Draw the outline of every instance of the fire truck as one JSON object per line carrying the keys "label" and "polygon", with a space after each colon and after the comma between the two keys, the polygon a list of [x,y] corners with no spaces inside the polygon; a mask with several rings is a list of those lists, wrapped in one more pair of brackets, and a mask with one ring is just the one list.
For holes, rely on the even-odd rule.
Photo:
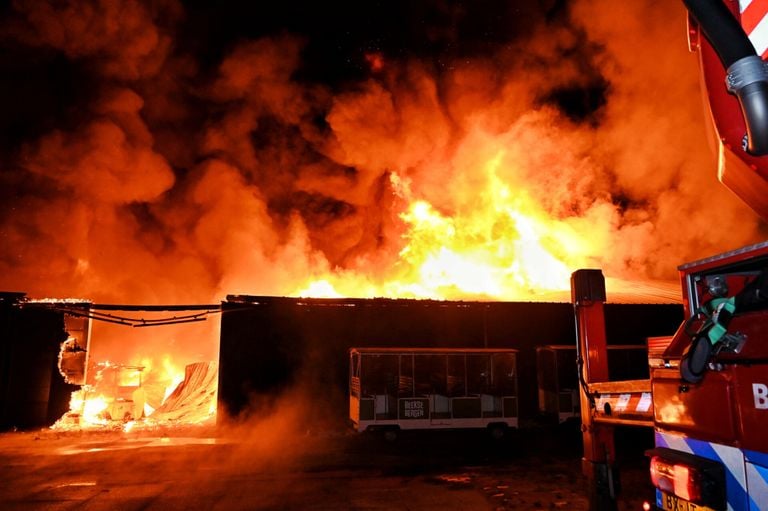
{"label": "fire truck", "polygon": [[[609,381],[604,319],[605,285],[601,270],[579,270],[572,275],[571,287],[577,327],[579,379],[584,449],[583,469],[590,481],[590,510],[616,510],[619,475],[615,465],[614,430],[617,425],[653,426],[655,447],[647,452],[656,499],[645,507],[677,511],[768,511],[768,241],[678,266],[686,319],[673,336],[648,340],[649,380]],[[689,48],[698,55],[705,94],[719,151],[719,179],[764,219],[768,219],[768,69],[764,60],[768,54],[768,2],[753,0],[683,0],[689,12]]]}

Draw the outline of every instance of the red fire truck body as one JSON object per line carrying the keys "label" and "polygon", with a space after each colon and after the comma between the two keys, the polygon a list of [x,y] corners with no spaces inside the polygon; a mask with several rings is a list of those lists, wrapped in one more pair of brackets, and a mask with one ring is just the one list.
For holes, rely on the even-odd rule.
{"label": "red fire truck body", "polygon": [[[579,270],[572,275],[572,297],[576,314],[584,454],[583,468],[591,483],[590,511],[616,511],[618,484],[613,438],[614,426],[624,424],[654,427],[655,448],[649,451],[651,478],[656,489],[655,507],[672,511],[768,511],[768,241],[679,266],[686,321],[671,338],[649,340],[650,381],[608,382],[603,305],[606,299],[603,276],[599,270]],[[768,219],[768,50],[768,2],[755,0],[683,0],[689,12],[689,48],[698,55],[705,99],[710,111],[713,139],[718,149],[718,179],[764,219]]]}
{"label": "red fire truck body", "polygon": [[[747,311],[736,309],[728,320],[726,331],[737,344],[710,354],[703,375],[692,382],[681,376],[680,364],[694,351],[693,339],[708,319],[707,305],[717,299],[710,284],[715,278],[722,300],[745,293],[760,294],[760,288],[743,290],[768,270],[768,242],[755,245],[679,266],[686,322],[676,333],[660,358],[649,359],[656,449],[651,452],[651,475],[656,489],[656,505],[663,510],[768,510],[768,301]],[[765,2],[746,0],[686,0],[689,11],[689,48],[698,54],[702,80],[719,154],[718,175],[721,181],[763,218],[768,218],[768,150],[765,142],[768,131],[765,60],[768,55],[768,7]],[[751,58],[758,64],[747,80],[754,89],[748,93],[757,98],[753,103],[737,90],[740,77],[733,77],[740,63],[727,60],[738,50],[742,34],[755,51]]]}
{"label": "red fire truck body", "polygon": [[[657,489],[656,504],[660,509],[689,510],[768,510],[768,342],[768,309],[735,314],[727,330],[742,337],[743,343],[738,352],[732,351],[718,353],[711,360],[704,376],[699,383],[690,383],[681,379],[680,362],[691,341],[690,329],[680,327],[661,357],[649,359],[656,449],[651,452],[651,475]],[[695,325],[697,310],[710,299],[706,285],[707,277],[718,276],[726,282],[729,294],[735,294],[768,267],[768,242],[680,266],[680,272],[686,315]]]}

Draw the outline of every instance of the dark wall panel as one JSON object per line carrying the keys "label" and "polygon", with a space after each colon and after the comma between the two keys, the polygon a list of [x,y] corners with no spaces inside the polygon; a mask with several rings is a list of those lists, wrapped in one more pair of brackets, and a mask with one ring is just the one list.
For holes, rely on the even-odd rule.
{"label": "dark wall panel", "polygon": [[19,308],[17,302],[23,295],[0,292],[0,431],[15,428],[25,429],[49,426],[68,410],[70,394],[75,387],[65,383],[57,368],[60,343],[67,338],[62,313],[42,308]]}
{"label": "dark wall panel", "polygon": [[[297,383],[314,392],[317,404],[339,419],[346,418],[347,406],[346,399],[348,366],[347,352],[350,347],[471,347],[512,348],[520,350],[518,361],[521,417],[533,417],[537,413],[536,346],[548,344],[575,344],[573,306],[568,303],[487,302],[452,302],[421,300],[301,299],[270,297],[230,296],[223,305],[220,353],[219,396],[220,410],[234,416],[262,406],[265,397],[273,396]],[[682,320],[682,307],[677,305],[626,305],[608,304],[606,308],[606,326],[610,344],[642,343],[647,336],[672,335]]]}

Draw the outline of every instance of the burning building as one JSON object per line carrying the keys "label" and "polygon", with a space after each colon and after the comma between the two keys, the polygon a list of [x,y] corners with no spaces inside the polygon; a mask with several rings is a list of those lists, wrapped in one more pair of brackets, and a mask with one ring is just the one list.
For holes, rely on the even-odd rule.
{"label": "burning building", "polygon": [[[471,301],[471,310],[484,311],[481,301],[564,302],[571,270],[600,266],[608,277],[608,295],[629,294],[667,303],[678,301],[675,268],[680,261],[753,242],[763,235],[755,215],[715,183],[704,133],[690,127],[702,125],[696,64],[677,39],[685,32],[684,7],[653,2],[493,2],[489,5],[395,2],[380,6],[272,5],[269,14],[256,4],[227,3],[222,10],[175,2],[16,2],[3,7],[0,61],[0,183],[0,289],[20,289],[32,296],[82,296],[101,304],[219,303],[225,295]],[[217,360],[219,335],[214,321],[199,331],[139,338],[139,330],[99,323],[94,329],[90,360],[142,367],[142,388],[150,372],[166,365],[182,376],[186,365]],[[248,303],[251,312],[228,312],[224,317],[262,313],[263,307]],[[716,204],[717,222],[701,211]],[[229,351],[230,322],[221,328]],[[480,343],[476,329],[466,342]]]}
{"label": "burning building", "polygon": [[[3,428],[55,425],[61,429],[85,428],[114,429],[184,426],[213,423],[216,409],[227,418],[264,413],[289,394],[301,394],[308,406],[304,413],[316,423],[341,428],[346,416],[348,350],[353,347],[486,348],[513,348],[518,350],[519,412],[523,421],[535,418],[537,397],[535,349],[543,344],[574,343],[573,312],[570,303],[522,302],[476,302],[390,299],[321,299],[230,295],[221,306],[121,306],[57,300],[25,300],[23,295],[4,294],[3,369]],[[670,333],[681,320],[682,306],[674,304],[611,304],[607,305],[608,331],[615,343],[643,342],[645,337]],[[222,316],[217,359],[190,361],[190,357],[201,356],[176,345],[176,356],[156,365],[154,352],[170,352],[167,327],[197,323],[220,312]],[[139,339],[134,326],[155,325],[149,338]],[[118,334],[103,329],[117,323]],[[190,330],[184,329],[180,339],[188,338]]]}

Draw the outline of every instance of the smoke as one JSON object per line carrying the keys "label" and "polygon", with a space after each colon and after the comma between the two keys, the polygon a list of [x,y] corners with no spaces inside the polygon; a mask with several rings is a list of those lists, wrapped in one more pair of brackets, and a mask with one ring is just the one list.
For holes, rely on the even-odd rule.
{"label": "smoke", "polygon": [[[58,91],[66,107],[50,118],[38,113],[19,144],[1,152],[4,206],[0,207],[0,288],[38,295],[68,295],[122,303],[211,302],[227,293],[294,294],[313,279],[335,276],[338,289],[363,296],[382,294],[390,281],[404,282],[415,273],[400,255],[411,237],[402,216],[411,200],[424,200],[445,217],[471,218],[487,207],[500,182],[512,191],[515,204],[522,204],[551,225],[539,238],[551,252],[570,257],[569,264],[602,267],[608,275],[630,279],[673,279],[679,263],[757,240],[760,233],[757,218],[715,180],[715,159],[707,145],[695,58],[686,51],[684,8],[663,2],[577,2],[568,9],[554,4],[501,11],[516,32],[484,40],[461,23],[464,19],[482,27],[483,17],[477,12],[441,11],[450,24],[432,27],[413,54],[383,44],[375,66],[332,82],[318,79],[311,34],[276,32],[231,38],[212,49],[194,40],[188,14],[177,2],[38,2],[16,2],[4,18],[5,48],[47,59],[61,59],[80,82],[77,92]],[[503,222],[496,220],[484,230],[456,221],[479,246],[494,246]],[[345,58],[365,62],[365,52]]]}
{"label": "smoke", "polygon": [[707,139],[704,102],[700,89],[696,57],[686,51],[683,8],[663,2],[624,3],[608,6],[606,2],[579,2],[574,9],[574,17],[583,23],[591,39],[604,48],[597,58],[602,74],[610,84],[595,154],[616,180],[612,195],[623,197],[628,205],[622,212],[617,234],[619,254],[628,269],[666,278],[677,264],[761,239],[760,224],[753,213],[716,180],[716,156]]}
{"label": "smoke", "polygon": [[297,387],[266,397],[255,397],[245,409],[253,412],[239,417],[231,417],[219,411],[216,421],[216,436],[223,441],[232,443],[232,447],[228,454],[227,465],[239,467],[246,470],[275,470],[307,466],[316,460],[328,459],[329,453],[337,454],[345,448],[338,443],[338,432],[345,432],[346,425],[339,418],[329,419],[330,411],[322,407],[322,402],[311,398],[311,394]]}
{"label": "smoke", "polygon": [[18,15],[9,26],[9,30],[22,42],[33,46],[52,47],[64,53],[67,57],[78,60],[83,59],[95,66],[103,77],[131,81],[156,75],[164,62],[172,42],[169,34],[165,33],[161,25],[163,21],[174,22],[181,14],[181,8],[174,0],[143,3],[124,1],[91,0],[87,1],[60,3],[43,1],[14,2],[14,9]]}

